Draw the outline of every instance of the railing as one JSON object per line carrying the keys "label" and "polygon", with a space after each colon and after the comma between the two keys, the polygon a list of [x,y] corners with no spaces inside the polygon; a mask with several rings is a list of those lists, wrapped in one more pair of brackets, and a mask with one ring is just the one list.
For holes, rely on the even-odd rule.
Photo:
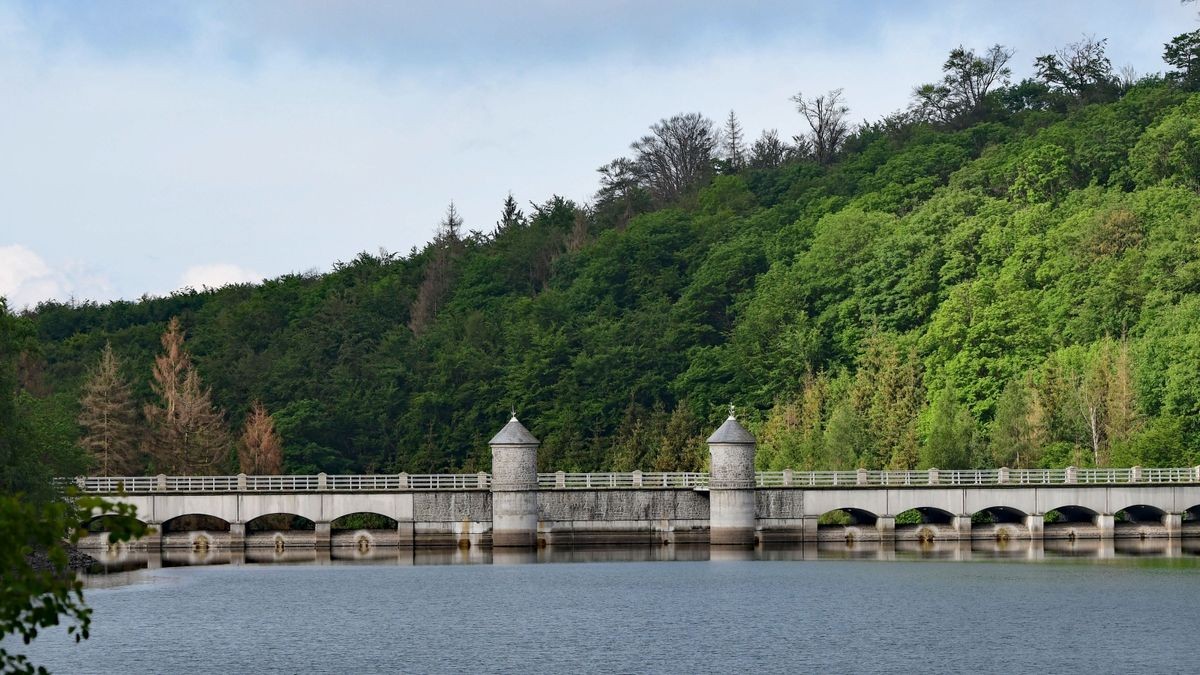
{"label": "railing", "polygon": [[[1200,467],[1166,468],[1069,468],[1063,469],[1019,469],[884,471],[860,469],[855,471],[762,471],[756,473],[756,486],[765,488],[786,487],[817,488],[863,487],[1071,485],[1104,485],[1200,483]],[[83,492],[101,494],[128,493],[298,492],[321,491],[359,492],[485,490],[491,488],[491,475],[482,472],[471,474],[421,474],[233,476],[177,476],[93,477],[59,480],[65,484],[76,484]],[[666,488],[703,489],[709,486],[709,474],[701,472],[635,472],[626,473],[576,473],[562,472],[538,474],[538,487],[545,490]]]}
{"label": "railing", "polygon": [[574,473],[559,472],[538,474],[538,484],[541,489],[631,488],[690,488],[707,487],[709,474],[698,472],[642,472],[620,473]]}

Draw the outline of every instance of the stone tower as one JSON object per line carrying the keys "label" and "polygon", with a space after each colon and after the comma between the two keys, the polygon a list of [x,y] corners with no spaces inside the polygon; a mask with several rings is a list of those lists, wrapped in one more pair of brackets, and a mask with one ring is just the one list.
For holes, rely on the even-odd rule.
{"label": "stone tower", "polygon": [[752,546],[755,542],[756,515],[755,510],[755,465],[756,439],[736,419],[731,406],[729,417],[707,440],[710,452],[710,543],[714,545]]}
{"label": "stone tower", "polygon": [[489,442],[492,455],[492,543],[494,547],[535,547],[537,543],[538,513],[537,451],[540,443],[514,416]]}

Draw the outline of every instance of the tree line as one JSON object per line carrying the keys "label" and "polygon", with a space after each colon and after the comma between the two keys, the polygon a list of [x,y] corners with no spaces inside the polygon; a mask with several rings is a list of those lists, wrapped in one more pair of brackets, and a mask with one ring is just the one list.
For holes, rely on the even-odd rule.
{"label": "tree line", "polygon": [[495,223],[471,230],[451,204],[429,245],[403,253],[362,254],[324,274],[296,274],[250,284],[108,303],[48,303],[14,317],[12,404],[28,440],[22,465],[58,472],[417,472],[488,469],[487,440],[514,407],[543,442],[541,462],[547,470],[685,470],[705,467],[704,439],[732,400],[761,440],[760,463],[771,469],[1193,464],[1200,460],[1200,370],[1198,256],[1200,165],[1200,31],[1165,44],[1166,74],[1138,76],[1112,68],[1105,40],[1087,37],[1034,59],[1034,77],[1013,82],[1009,47],[952,48],[936,81],[919,84],[903,108],[879,120],[853,125],[843,90],[792,97],[803,132],[787,137],[767,129],[752,142],[733,112],[719,125],[695,112],[664,118],[599,172],[599,191],[588,205],[555,196],[539,204],[505,197]]}

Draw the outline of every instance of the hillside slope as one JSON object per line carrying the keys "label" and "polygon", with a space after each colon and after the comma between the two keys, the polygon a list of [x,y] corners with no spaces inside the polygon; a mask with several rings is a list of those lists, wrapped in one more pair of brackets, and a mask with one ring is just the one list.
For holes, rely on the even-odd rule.
{"label": "hillside slope", "polygon": [[443,237],[409,256],[364,254],[324,275],[293,275],[251,285],[103,305],[44,304],[29,315],[40,347],[26,365],[24,405],[55,442],[69,442],[82,379],[110,340],[140,401],[151,400],[150,369],[166,321],[179,315],[201,376],[235,427],[256,399],[267,405],[284,440],[286,470],[309,472],[474,470],[487,467],[486,441],[514,407],[543,443],[542,465],[561,470],[701,469],[705,457],[701,440],[732,401],[758,434],[763,467],[813,468],[1100,464],[1195,465],[1200,455],[1200,96],[1149,81],[1116,100],[1062,112],[1030,111],[954,128],[867,126],[853,134],[836,163],[794,161],[777,168],[718,172],[697,191],[663,208],[604,202],[587,211],[559,198],[538,206],[527,218],[510,212],[494,234]]}

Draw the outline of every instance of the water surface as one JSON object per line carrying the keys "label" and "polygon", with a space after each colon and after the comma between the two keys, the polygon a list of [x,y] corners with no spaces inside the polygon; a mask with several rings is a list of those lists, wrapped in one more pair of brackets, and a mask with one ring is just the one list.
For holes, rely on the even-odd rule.
{"label": "water surface", "polygon": [[[87,598],[95,610],[92,640],[75,646],[61,634],[44,635],[28,652],[39,663],[61,673],[162,672],[704,672],[757,671],[884,672],[1195,672],[1199,666],[1193,655],[1195,609],[1200,601],[1200,560],[1191,551],[1103,547],[1073,550],[972,551],[969,546],[927,550],[842,550],[806,548],[710,553],[707,547],[571,550],[509,555],[484,551],[443,551],[424,559],[411,550],[347,560],[320,558],[288,564],[261,564],[228,555],[226,565],[174,566],[180,560],[160,559],[161,567],[90,578]],[[471,562],[492,564],[428,564],[424,562]]]}

